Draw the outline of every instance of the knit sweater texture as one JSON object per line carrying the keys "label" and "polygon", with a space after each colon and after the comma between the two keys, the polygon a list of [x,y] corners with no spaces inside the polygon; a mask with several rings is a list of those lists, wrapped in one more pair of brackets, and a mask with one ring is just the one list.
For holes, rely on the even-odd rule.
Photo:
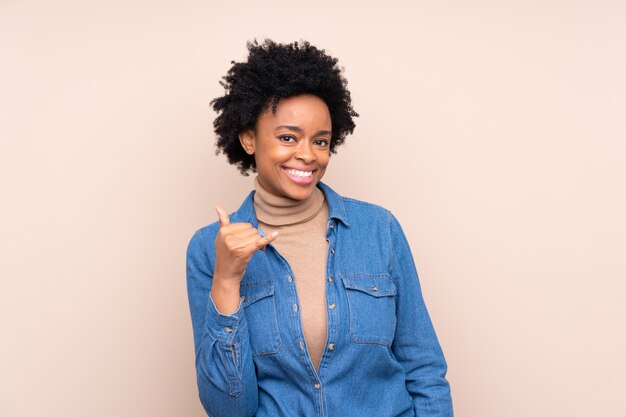
{"label": "knit sweater texture", "polygon": [[327,336],[326,293],[326,265],[329,243],[326,239],[326,230],[328,219],[328,206],[323,193],[317,186],[306,200],[295,200],[287,197],[273,195],[261,186],[257,176],[254,180],[254,207],[260,228],[266,235],[278,230],[279,234],[272,244],[288,263],[294,275],[293,280],[298,298],[298,305],[293,307],[299,311],[305,340],[300,342],[300,347],[307,350],[314,368],[318,371]]}

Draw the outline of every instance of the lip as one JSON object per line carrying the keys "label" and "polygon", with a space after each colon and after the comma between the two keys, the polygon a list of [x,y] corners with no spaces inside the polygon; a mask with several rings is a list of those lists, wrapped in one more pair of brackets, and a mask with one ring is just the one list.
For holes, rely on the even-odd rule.
{"label": "lip", "polygon": [[282,166],[282,168],[286,169],[290,169],[302,171],[309,172],[315,171],[318,169],[307,168],[303,168],[287,166]]}
{"label": "lip", "polygon": [[[293,167],[281,166],[282,170],[285,175],[292,181],[298,184],[302,185],[306,185],[312,183],[316,177],[315,173],[318,169],[305,169]],[[286,171],[289,169],[297,170],[307,172],[312,172],[313,174],[308,177],[303,177],[305,178],[295,176]]]}

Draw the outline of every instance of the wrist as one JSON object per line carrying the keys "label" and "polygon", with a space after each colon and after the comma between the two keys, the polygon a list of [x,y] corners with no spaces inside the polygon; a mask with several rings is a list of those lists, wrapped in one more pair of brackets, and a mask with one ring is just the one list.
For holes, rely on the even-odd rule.
{"label": "wrist", "polygon": [[212,284],[212,288],[215,288],[221,291],[228,292],[235,292],[235,291],[239,292],[240,284],[241,280],[236,278],[225,278],[220,275],[214,275]]}
{"label": "wrist", "polygon": [[212,285],[210,292],[214,303],[219,313],[224,314],[231,314],[238,310],[240,302],[240,297],[239,282],[228,282],[229,280],[214,279]]}

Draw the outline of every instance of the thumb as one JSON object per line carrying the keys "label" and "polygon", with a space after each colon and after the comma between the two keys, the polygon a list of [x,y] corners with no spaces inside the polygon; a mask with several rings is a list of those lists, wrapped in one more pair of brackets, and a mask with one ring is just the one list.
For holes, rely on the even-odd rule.
{"label": "thumb", "polygon": [[220,228],[229,225],[230,223],[229,217],[227,212],[221,205],[215,204],[215,209],[217,213],[220,224]]}

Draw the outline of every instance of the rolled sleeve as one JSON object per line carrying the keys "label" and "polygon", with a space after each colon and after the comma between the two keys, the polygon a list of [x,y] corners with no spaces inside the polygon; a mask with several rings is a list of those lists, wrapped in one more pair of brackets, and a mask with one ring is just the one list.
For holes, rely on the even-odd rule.
{"label": "rolled sleeve", "polygon": [[212,238],[198,230],[189,242],[187,253],[187,286],[194,338],[197,380],[200,400],[208,415],[218,417],[250,417],[255,414],[258,404],[258,387],[248,335],[248,329],[242,297],[236,311],[227,315],[219,312],[210,293],[213,276],[213,269],[209,254],[213,252]]}
{"label": "rolled sleeve", "polygon": [[207,312],[205,321],[207,330],[214,339],[226,345],[233,345],[241,339],[242,335],[247,334],[247,324],[244,313],[243,300],[240,296],[239,308],[234,312],[227,315],[220,312],[217,308],[211,294],[209,292],[209,303],[207,303]]}

